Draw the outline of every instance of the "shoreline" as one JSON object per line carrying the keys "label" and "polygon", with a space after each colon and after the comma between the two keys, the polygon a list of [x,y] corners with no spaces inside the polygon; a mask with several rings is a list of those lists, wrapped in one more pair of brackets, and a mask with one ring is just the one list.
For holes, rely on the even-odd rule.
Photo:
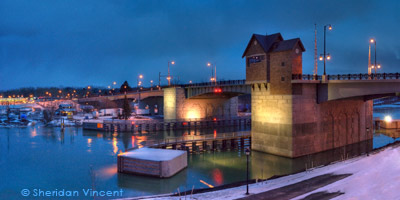
{"label": "shoreline", "polygon": [[[249,180],[250,195],[244,195],[245,191],[246,181],[242,181],[223,185],[212,188],[206,188],[193,190],[185,191],[172,193],[146,196],[121,198],[121,200],[157,199],[178,199],[182,198],[195,199],[258,199],[256,196],[261,196],[265,193],[270,193],[277,190],[292,186],[297,186],[298,183],[306,181],[312,182],[311,179],[321,176],[324,181],[329,182],[330,178],[335,179],[336,177],[336,173],[332,173],[329,177],[323,176],[331,173],[332,168],[338,167],[341,169],[340,165],[345,165],[350,163],[360,162],[364,160],[378,155],[382,152],[397,148],[400,152],[400,141],[396,141],[385,146],[377,148],[368,153],[363,154],[359,156],[353,157],[346,160],[332,162],[328,165],[324,165],[288,174],[276,176],[273,176],[265,180],[255,179]],[[307,196],[307,198],[313,198],[317,197],[319,199],[326,197],[334,198],[346,193],[335,191],[337,192],[320,192],[311,196]],[[322,188],[330,185],[342,179],[340,179],[327,184],[323,184],[310,191],[305,191],[291,198],[296,198],[303,195],[314,192]],[[297,182],[290,178],[294,176],[300,176]],[[343,178],[344,179],[352,175],[347,175]],[[283,181],[286,184],[279,184]],[[338,175],[345,175],[343,174],[337,174]],[[272,194],[268,194],[269,197]],[[319,181],[312,181],[317,182]]]}

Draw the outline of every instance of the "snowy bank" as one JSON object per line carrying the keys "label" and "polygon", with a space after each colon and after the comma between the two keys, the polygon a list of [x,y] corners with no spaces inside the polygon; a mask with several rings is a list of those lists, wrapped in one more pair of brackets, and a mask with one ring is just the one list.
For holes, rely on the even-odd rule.
{"label": "snowy bank", "polygon": [[[366,156],[366,155],[341,162],[339,162],[326,166],[287,176],[250,185],[250,196],[245,195],[246,186],[242,186],[238,187],[210,192],[191,195],[187,195],[186,199],[222,199],[226,200],[231,199],[236,199],[244,197],[251,197],[251,195],[258,194],[293,184],[326,174],[336,174],[338,175],[347,174],[351,175],[332,183],[296,197],[292,199],[301,199],[313,194],[320,192],[337,193],[337,192],[344,193],[333,199],[400,199],[400,183],[400,145],[396,144],[385,149]],[[185,199],[184,197],[160,196],[147,197],[146,199]],[[144,199],[142,198],[130,198],[133,199]]]}

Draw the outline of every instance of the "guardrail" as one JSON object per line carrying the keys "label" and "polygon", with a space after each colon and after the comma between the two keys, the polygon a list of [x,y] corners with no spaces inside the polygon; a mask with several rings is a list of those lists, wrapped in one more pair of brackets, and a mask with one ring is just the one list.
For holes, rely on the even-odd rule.
{"label": "guardrail", "polygon": [[[331,75],[327,75],[327,80],[377,80],[396,79],[400,79],[400,73],[389,73],[365,74],[359,73],[361,74],[343,74]],[[301,74],[293,74],[292,76],[292,80],[322,80],[322,76],[321,75]]]}
{"label": "guardrail", "polygon": [[179,85],[177,86],[184,87],[191,87],[208,86],[216,86],[233,85],[244,85],[246,82],[247,81],[243,79],[241,80],[226,80],[214,82],[204,82],[200,83],[186,84]]}
{"label": "guardrail", "polygon": [[[245,85],[246,81],[245,79],[240,79],[242,80],[226,80],[214,82],[206,82],[187,84],[177,84],[165,85],[150,87],[142,87],[139,92],[143,92],[154,91],[159,90],[163,88],[174,87],[183,87],[181,88],[190,87],[198,87],[213,86],[217,86],[236,85]],[[105,94],[99,94],[88,97],[85,97],[87,98],[105,96],[103,97],[110,96],[123,96],[126,94],[122,93],[119,93],[115,94],[109,94],[103,95]],[[137,88],[132,88],[131,91],[130,91],[126,93],[127,95],[132,94],[139,93]],[[81,99],[85,99],[86,98],[81,98]]]}

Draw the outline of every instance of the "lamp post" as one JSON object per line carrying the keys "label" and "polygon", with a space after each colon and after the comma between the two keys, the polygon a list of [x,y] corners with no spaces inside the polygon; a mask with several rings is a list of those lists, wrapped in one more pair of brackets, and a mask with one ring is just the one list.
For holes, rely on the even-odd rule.
{"label": "lamp post", "polygon": [[375,79],[377,78],[377,69],[380,69],[381,67],[381,65],[377,64],[379,65],[372,65],[371,68],[374,69]]}
{"label": "lamp post", "polygon": [[246,178],[247,176],[246,181],[247,185],[246,186],[246,195],[249,195],[249,160],[250,150],[248,146],[245,150],[245,152],[247,159],[247,166],[246,175],[247,173]]}
{"label": "lamp post", "polygon": [[114,93],[115,88],[116,84],[116,81],[113,82],[113,86],[112,91],[113,89],[112,96]]}
{"label": "lamp post", "polygon": [[140,107],[140,87],[142,83],[142,82],[139,80],[143,78],[143,75],[139,75],[137,78],[137,93],[139,94],[138,103],[138,110]]}
{"label": "lamp post", "polygon": [[320,56],[320,57],[321,62],[323,59],[324,63],[324,68],[323,79],[327,78],[326,77],[326,60],[330,60],[330,57],[331,59],[329,52],[327,55],[326,50],[326,29],[328,26],[328,30],[332,30],[332,26],[329,24],[328,24],[324,26],[324,51],[323,55]]}
{"label": "lamp post", "polygon": [[87,89],[88,89],[87,94],[87,99],[89,97],[90,93],[91,86],[88,86]]}
{"label": "lamp post", "polygon": [[374,69],[375,74],[375,78],[376,80],[377,68],[380,68],[380,65],[377,65],[377,61],[376,46],[376,41],[375,39],[371,39],[370,42],[371,43],[375,44],[374,45],[374,52],[375,50],[374,55],[374,65],[370,67],[373,69]]}
{"label": "lamp post", "polygon": [[216,75],[216,67],[215,63],[214,66],[212,63],[208,62],[207,65],[209,67],[211,67],[211,73],[212,71],[211,76],[211,82],[215,82],[215,84],[217,80]]}
{"label": "lamp post", "polygon": [[168,75],[167,78],[169,87],[170,85],[171,78],[170,73],[170,68],[169,66],[170,64],[173,65],[176,63],[173,61],[168,61]]}
{"label": "lamp post", "polygon": [[150,81],[151,85],[151,92],[153,89],[153,80]]}

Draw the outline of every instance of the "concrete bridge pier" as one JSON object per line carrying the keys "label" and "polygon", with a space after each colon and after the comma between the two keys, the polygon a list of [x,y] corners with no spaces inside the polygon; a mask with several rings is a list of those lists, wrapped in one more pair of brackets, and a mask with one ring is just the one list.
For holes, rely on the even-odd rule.
{"label": "concrete bridge pier", "polygon": [[372,114],[372,101],[366,101],[362,98],[358,98],[329,101],[318,104],[316,96],[317,84],[293,84],[293,94],[271,94],[271,90],[268,88],[269,84],[261,84],[260,87],[256,86],[252,92],[252,149],[277,155],[288,157],[297,157],[324,151],[360,142],[365,140],[372,139],[373,135]]}
{"label": "concrete bridge pier", "polygon": [[238,97],[213,96],[205,98],[186,98],[185,92],[185,88],[164,88],[164,120],[191,120],[207,118],[218,117],[224,118],[237,116],[238,112]]}
{"label": "concrete bridge pier", "polygon": [[[367,140],[372,138],[372,102],[365,99],[362,95],[356,96],[347,96],[350,94],[359,92],[357,84],[339,85],[334,88],[333,83],[310,80],[306,81],[299,81],[293,80],[294,75],[302,73],[302,52],[306,51],[299,37],[285,41],[280,33],[269,35],[263,35],[253,34],[243,54],[246,59],[246,84],[251,84],[252,138],[251,149],[268,153],[292,158],[315,153]],[[335,99],[329,98],[334,93],[341,98]],[[327,98],[319,98],[324,96],[320,92],[325,92]]]}

